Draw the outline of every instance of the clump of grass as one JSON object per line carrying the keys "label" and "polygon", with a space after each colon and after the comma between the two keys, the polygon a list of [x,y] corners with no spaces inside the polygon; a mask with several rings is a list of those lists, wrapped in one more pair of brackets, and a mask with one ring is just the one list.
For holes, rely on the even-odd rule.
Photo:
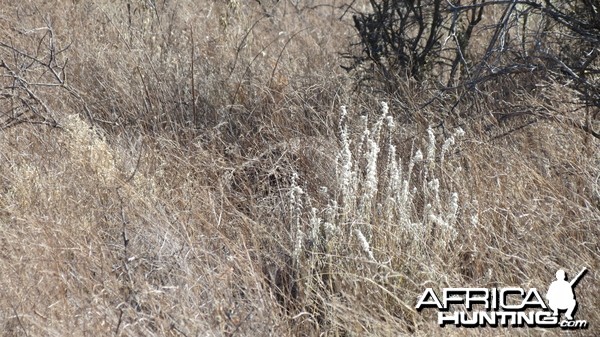
{"label": "clump of grass", "polygon": [[[302,262],[307,265],[297,267],[306,273],[298,276],[314,280],[305,284],[304,294],[308,298],[318,298],[322,305],[331,305],[331,296],[354,301],[368,301],[361,298],[360,293],[371,293],[372,282],[393,294],[398,290],[394,284],[381,283],[379,272],[401,276],[408,264],[425,257],[424,252],[428,246],[439,251],[453,245],[458,232],[455,227],[460,205],[457,192],[447,190],[452,186],[440,185],[440,178],[453,168],[435,155],[438,144],[430,127],[423,141],[428,154],[425,160],[419,149],[411,149],[409,158],[397,158],[395,141],[399,135],[387,104],[383,102],[381,112],[370,125],[364,117],[356,124],[362,129],[352,133],[347,107],[341,107],[339,138],[340,142],[336,165],[338,179],[333,198],[326,201],[324,209],[312,208],[309,218],[311,229],[311,246],[307,249]],[[341,308],[332,307],[318,311],[320,328],[329,327],[336,330],[337,321],[346,319],[339,317]],[[444,142],[439,153],[446,153],[452,150],[449,143],[458,147],[464,132],[458,128],[451,136],[453,140]],[[411,305],[401,299],[395,306],[403,312]],[[351,291],[343,286],[349,279],[353,279],[355,289]],[[396,249],[411,255],[411,259],[398,257]],[[297,228],[297,218],[293,217],[292,228]],[[299,256],[296,248],[300,246],[296,240],[294,257]],[[322,214],[329,219],[325,222],[317,215]],[[306,195],[307,199],[317,203],[316,198]],[[292,209],[296,201],[293,193],[291,203]],[[320,265],[320,272],[315,272],[315,265]],[[387,150],[387,156],[380,152],[382,148]]]}
{"label": "clump of grass", "polygon": [[[418,108],[427,95],[405,82],[398,97],[383,97],[372,90],[356,94],[351,75],[336,67],[351,17],[330,4],[316,0],[303,2],[208,2],[200,9],[195,2],[131,2],[130,6],[105,2],[7,3],[0,19],[0,36],[11,36],[13,49],[42,51],[39,36],[48,30],[30,30],[51,23],[55,45],[72,45],[55,57],[68,59],[66,86],[30,87],[49,109],[53,123],[35,124],[46,119],[28,119],[0,131],[0,329],[7,335],[116,335],[120,336],[207,335],[448,335],[538,334],[538,330],[452,330],[436,327],[434,313],[412,309],[424,287],[464,286],[468,287],[547,286],[557,269],[584,265],[593,271],[599,266],[595,249],[600,213],[598,142],[566,124],[515,118],[470,120],[453,119],[439,102]],[[586,276],[578,286],[579,315],[592,323],[600,318],[594,310],[599,287]],[[556,92],[556,109],[569,110],[573,93],[548,85],[543,90]],[[16,70],[23,60],[12,49],[0,48],[1,58]],[[491,100],[482,102],[465,101],[455,109],[495,110]],[[30,84],[50,73],[42,66],[20,73]],[[3,98],[11,97],[11,76],[0,79]],[[2,113],[18,107],[9,100],[1,100]],[[374,107],[383,98],[391,103]]]}

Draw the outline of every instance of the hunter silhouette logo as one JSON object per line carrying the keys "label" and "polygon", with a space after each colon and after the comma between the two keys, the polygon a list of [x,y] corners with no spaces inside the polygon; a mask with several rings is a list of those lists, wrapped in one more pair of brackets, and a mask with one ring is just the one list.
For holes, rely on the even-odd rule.
{"label": "hunter silhouette logo", "polygon": [[574,292],[574,288],[578,282],[587,271],[585,267],[571,282],[567,282],[565,272],[559,269],[556,273],[556,280],[552,282],[548,290],[546,297],[548,301],[548,305],[552,310],[554,316],[559,316],[559,310],[566,310],[566,314],[565,316],[567,320],[573,320],[573,314],[577,306]]}
{"label": "hunter silhouette logo", "polygon": [[[447,325],[453,325],[459,327],[499,327],[559,327],[563,329],[588,329],[588,322],[584,320],[574,320],[574,314],[577,309],[577,303],[574,290],[577,284],[588,270],[584,267],[569,283],[564,270],[557,270],[556,279],[550,285],[545,297],[548,302],[546,303],[536,288],[532,288],[527,290],[519,287],[497,288],[443,288],[441,299],[432,288],[427,288],[419,298],[416,307],[418,311],[427,308],[438,308],[438,324],[443,327]],[[560,320],[560,314],[564,310],[566,320]]]}

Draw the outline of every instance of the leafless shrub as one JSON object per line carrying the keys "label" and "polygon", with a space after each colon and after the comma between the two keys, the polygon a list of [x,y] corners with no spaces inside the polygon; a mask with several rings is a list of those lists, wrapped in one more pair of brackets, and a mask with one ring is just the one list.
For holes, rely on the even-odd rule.
{"label": "leafless shrub", "polygon": [[[544,118],[535,106],[529,105],[521,98],[532,96],[551,101],[551,96],[539,97],[538,86],[548,83],[569,87],[579,94],[572,109],[585,111],[573,122],[577,128],[597,138],[600,134],[596,131],[599,108],[599,66],[597,46],[600,40],[599,11],[590,1],[568,1],[559,3],[548,1],[474,1],[464,4],[441,0],[413,1],[372,0],[372,12],[358,12],[354,17],[361,53],[345,55],[354,61],[348,69],[364,69],[360,72],[370,85],[382,83],[385,91],[394,94],[404,81],[415,78],[422,88],[433,88],[431,98],[421,103],[421,107],[428,105],[444,96],[448,97],[442,110],[462,110],[465,101],[492,99],[495,104],[511,101],[500,113],[506,118],[513,115],[515,109],[528,110],[526,114]],[[471,111],[457,113],[464,116],[480,118],[478,114]],[[499,89],[506,94],[492,97]]]}
{"label": "leafless shrub", "polygon": [[48,26],[25,31],[13,30],[19,35],[18,41],[27,40],[34,43],[28,44],[15,44],[9,40],[0,41],[0,65],[2,79],[0,91],[1,120],[0,124],[1,128],[7,128],[23,122],[48,124],[56,127],[55,113],[49,106],[43,93],[50,91],[58,92],[66,83],[66,67],[67,63],[62,54],[66,50],[58,47],[51,25],[47,22]]}

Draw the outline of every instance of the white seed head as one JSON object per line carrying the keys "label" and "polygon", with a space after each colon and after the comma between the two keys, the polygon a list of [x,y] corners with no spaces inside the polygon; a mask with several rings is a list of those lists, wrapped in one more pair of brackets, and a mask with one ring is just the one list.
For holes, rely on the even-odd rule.
{"label": "white seed head", "polygon": [[436,145],[435,136],[433,130],[430,125],[427,130],[428,136],[427,158],[427,160],[430,164],[434,161],[435,157],[435,143]]}
{"label": "white seed head", "polygon": [[374,261],[375,259],[370,247],[370,246],[366,238],[363,234],[359,229],[355,229],[355,233],[363,250],[363,251],[369,258],[369,259]]}
{"label": "white seed head", "polygon": [[423,160],[423,155],[421,151],[419,150],[417,150],[417,151],[414,155],[412,159],[413,164],[414,163],[419,162]]}
{"label": "white seed head", "polygon": [[382,112],[383,116],[386,116],[388,114],[389,108],[387,103],[382,101],[381,103],[382,107]]}

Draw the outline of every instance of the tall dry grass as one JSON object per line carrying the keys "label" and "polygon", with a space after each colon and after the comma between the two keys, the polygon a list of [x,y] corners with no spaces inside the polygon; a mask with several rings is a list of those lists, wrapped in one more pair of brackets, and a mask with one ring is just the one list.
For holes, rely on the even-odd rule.
{"label": "tall dry grass", "polygon": [[[30,86],[48,107],[29,121],[0,130],[0,329],[5,336],[166,335],[181,336],[288,335],[327,336],[382,335],[562,335],[559,329],[458,329],[437,327],[433,311],[415,312],[416,299],[426,287],[547,287],[560,267],[572,276],[584,266],[591,271],[576,288],[579,304],[577,318],[589,320],[591,328],[572,335],[594,335],[599,321],[597,276],[600,211],[600,143],[580,130],[557,120],[529,121],[527,115],[498,120],[493,99],[466,103],[458,108],[486,112],[481,119],[465,119],[447,114],[446,124],[439,124],[441,105],[415,109],[428,93],[407,80],[402,101],[365,90],[356,93],[351,77],[339,68],[340,54],[353,34],[342,1],[264,2],[218,1],[143,2],[78,1],[11,3],[0,9],[0,40],[13,48],[2,48],[0,57],[12,69],[21,69],[27,58],[14,53],[15,48],[45,60],[51,25],[55,45],[69,48],[55,57],[60,64],[68,59],[67,80],[62,86]],[[570,94],[553,83],[543,89],[556,93],[555,109],[569,111]],[[20,74],[31,83],[53,80],[40,64]],[[4,117],[19,102],[2,100]],[[8,77],[2,78],[3,89],[11,85]]]}

